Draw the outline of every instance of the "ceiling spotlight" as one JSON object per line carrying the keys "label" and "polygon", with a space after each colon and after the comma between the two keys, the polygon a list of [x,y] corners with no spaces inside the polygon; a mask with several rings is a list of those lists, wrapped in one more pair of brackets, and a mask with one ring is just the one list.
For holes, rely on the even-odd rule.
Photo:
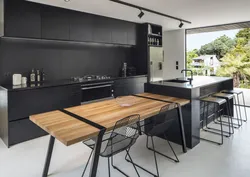
{"label": "ceiling spotlight", "polygon": [[184,24],[181,20],[180,23],[179,28],[181,28],[185,25]]}
{"label": "ceiling spotlight", "polygon": [[139,13],[138,17],[141,18],[144,16],[144,12],[140,9],[140,15]]}
{"label": "ceiling spotlight", "polygon": [[63,0],[66,2],[70,2],[70,0]]}

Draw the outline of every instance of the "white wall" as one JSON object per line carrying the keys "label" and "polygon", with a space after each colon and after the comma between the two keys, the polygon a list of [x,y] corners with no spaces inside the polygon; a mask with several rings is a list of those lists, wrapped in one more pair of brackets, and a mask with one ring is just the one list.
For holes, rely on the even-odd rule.
{"label": "white wall", "polygon": [[[164,58],[163,71],[163,79],[171,79],[181,77],[185,76],[183,75],[185,74],[181,74],[181,70],[185,68],[185,30],[183,29],[179,29],[181,30],[166,31],[164,32],[163,37]],[[179,68],[180,69],[176,70],[176,61],[180,62],[179,63]]]}

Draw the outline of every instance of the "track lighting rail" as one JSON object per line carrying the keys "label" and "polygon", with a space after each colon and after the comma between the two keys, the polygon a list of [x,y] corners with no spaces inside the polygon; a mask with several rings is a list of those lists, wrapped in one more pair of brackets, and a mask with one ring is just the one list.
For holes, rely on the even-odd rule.
{"label": "track lighting rail", "polygon": [[139,6],[132,4],[122,1],[118,0],[110,0],[110,1],[121,4],[127,6],[138,9],[149,12],[155,14],[169,18],[175,20],[183,22],[190,24],[191,24],[191,22],[187,20],[186,20],[176,17],[166,14],[161,13],[150,9]]}

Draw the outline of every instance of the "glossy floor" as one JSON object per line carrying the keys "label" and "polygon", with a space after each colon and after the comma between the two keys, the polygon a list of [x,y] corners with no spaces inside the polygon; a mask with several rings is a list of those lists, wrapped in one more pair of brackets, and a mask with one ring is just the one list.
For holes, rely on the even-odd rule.
{"label": "glossy floor", "polygon": [[[235,131],[235,134],[230,139],[226,139],[223,147],[202,141],[198,146],[184,154],[182,153],[181,146],[175,144],[174,147],[180,160],[180,163],[176,164],[158,155],[160,174],[163,177],[200,177],[249,177],[250,171],[250,122],[244,123],[243,127]],[[44,162],[48,143],[49,141],[49,136],[40,138],[17,145],[7,149],[4,144],[0,140],[0,177],[41,177]],[[88,156],[89,156],[90,150],[80,143],[70,147],[66,147],[58,141],[56,141],[50,169],[50,177],[80,177]],[[134,160],[153,172],[154,169],[153,153],[148,151],[145,147],[145,136],[141,136],[131,151],[131,154]],[[131,165],[124,160],[124,154],[120,154],[115,157],[115,164],[118,166],[131,176],[137,176]],[[104,177],[108,176],[107,167],[107,159],[100,158],[100,167],[98,173],[98,177]],[[156,141],[156,147],[160,150],[166,153],[171,153],[165,141],[158,139]],[[113,177],[122,177],[122,175],[113,169],[111,172]],[[146,173],[139,170],[142,177],[151,176]],[[250,109],[247,110],[250,116]]]}

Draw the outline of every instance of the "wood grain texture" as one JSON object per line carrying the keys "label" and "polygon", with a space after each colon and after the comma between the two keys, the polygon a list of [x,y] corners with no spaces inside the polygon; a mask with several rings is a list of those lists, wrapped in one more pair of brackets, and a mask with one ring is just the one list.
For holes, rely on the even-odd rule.
{"label": "wood grain texture", "polygon": [[[167,103],[134,96],[126,96],[123,100],[128,100],[128,104],[129,103],[134,105],[127,107],[122,107],[119,102],[115,99],[97,102],[65,109],[65,110],[89,120],[107,128],[107,131],[111,130],[114,126],[117,121],[121,119],[130,115],[137,114],[141,115],[140,119],[143,120],[155,115],[158,114],[162,106],[169,104]],[[53,111],[45,113],[30,116],[30,120],[39,126],[67,146],[71,145],[92,137],[96,136],[99,132],[99,130],[70,116],[63,113],[59,111]],[[184,100],[180,102],[184,104]],[[180,100],[175,98],[174,100]]]}
{"label": "wood grain texture", "polygon": [[182,106],[183,106],[190,103],[190,100],[181,98],[174,97],[162,95],[150,93],[140,93],[142,94],[138,94],[136,95],[141,96],[151,98],[162,100],[167,101],[178,103]]}

